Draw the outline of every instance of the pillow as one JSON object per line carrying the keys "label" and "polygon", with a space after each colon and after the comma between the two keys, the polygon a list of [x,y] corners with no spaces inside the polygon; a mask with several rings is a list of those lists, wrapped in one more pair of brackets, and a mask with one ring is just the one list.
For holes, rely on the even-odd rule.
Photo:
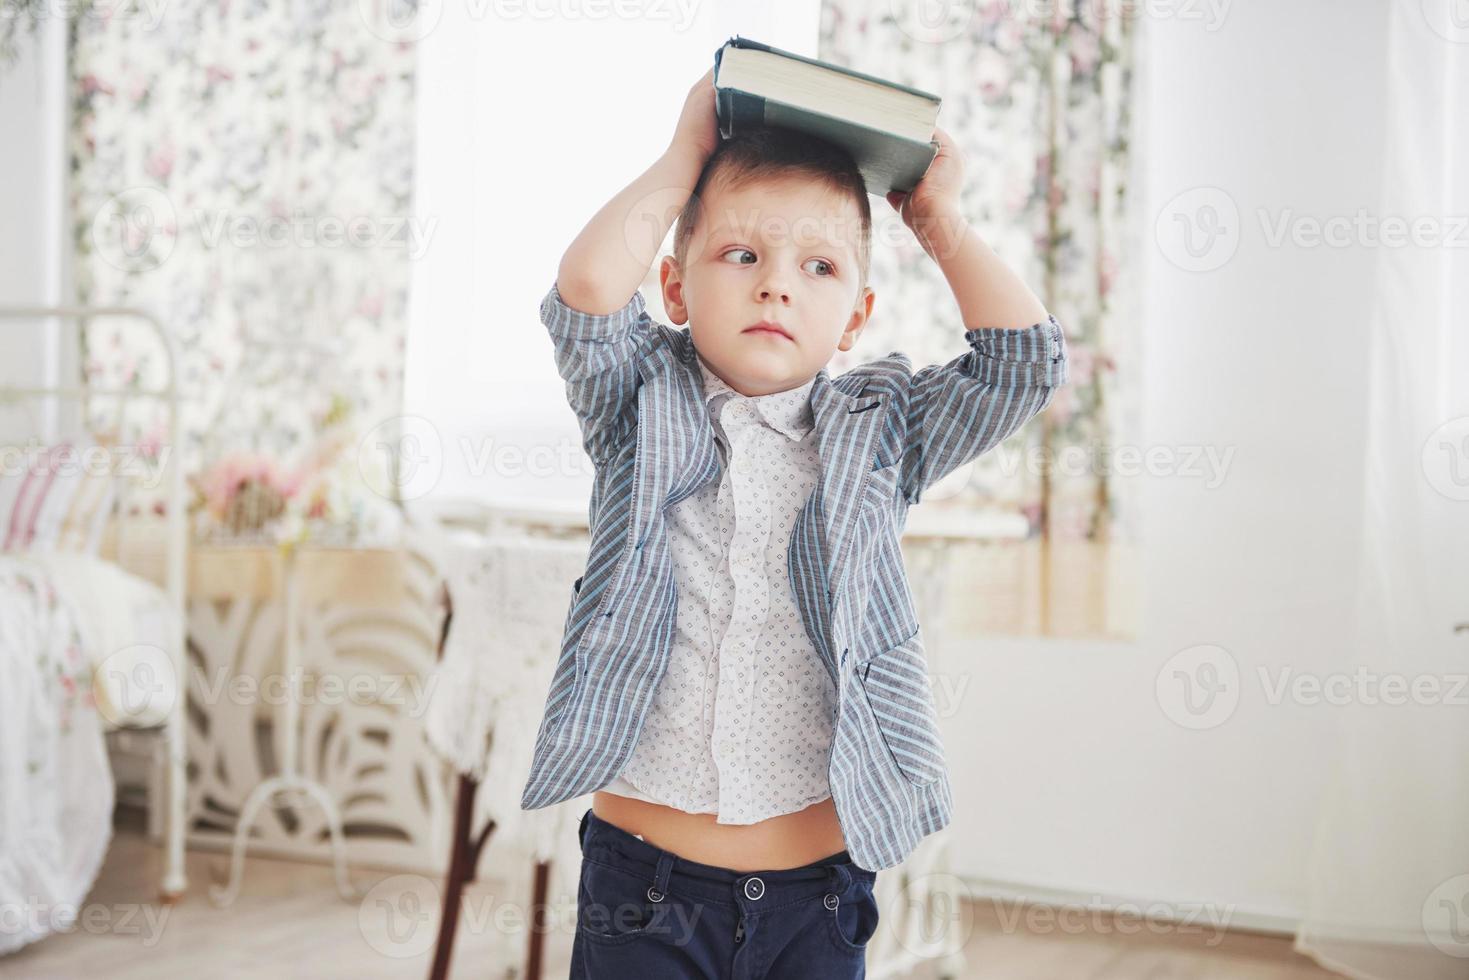
{"label": "pillow", "polygon": [[66,443],[46,448],[43,453],[20,466],[0,468],[0,551],[65,551],[96,555],[100,551],[102,535],[115,498],[116,482],[109,458],[101,473],[91,464],[93,447]]}

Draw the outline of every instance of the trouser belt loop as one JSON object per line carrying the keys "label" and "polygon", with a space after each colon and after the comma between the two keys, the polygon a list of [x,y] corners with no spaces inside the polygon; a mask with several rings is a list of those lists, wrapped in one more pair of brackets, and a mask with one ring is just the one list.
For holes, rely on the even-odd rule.
{"label": "trouser belt loop", "polygon": [[845,865],[837,864],[835,865],[830,865],[831,879],[833,886],[833,890],[838,893],[844,893],[850,883],[851,877],[849,869]]}
{"label": "trouser belt loop", "polygon": [[593,810],[589,807],[581,817],[578,829],[578,833],[579,843],[584,846],[586,831],[589,819]]}
{"label": "trouser belt loop", "polygon": [[654,901],[661,901],[663,896],[667,895],[667,886],[677,856],[672,851],[662,850],[659,855],[652,885],[649,892],[649,898]]}

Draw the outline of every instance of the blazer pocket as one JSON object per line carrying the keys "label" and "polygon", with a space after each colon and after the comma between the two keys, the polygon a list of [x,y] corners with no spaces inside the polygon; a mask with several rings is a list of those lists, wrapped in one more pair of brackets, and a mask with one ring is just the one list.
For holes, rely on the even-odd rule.
{"label": "blazer pocket", "polygon": [[861,682],[879,731],[899,771],[910,781],[919,785],[931,784],[943,774],[945,767],[944,753],[937,726],[936,711],[922,650],[921,634],[916,630],[909,638],[853,667]]}

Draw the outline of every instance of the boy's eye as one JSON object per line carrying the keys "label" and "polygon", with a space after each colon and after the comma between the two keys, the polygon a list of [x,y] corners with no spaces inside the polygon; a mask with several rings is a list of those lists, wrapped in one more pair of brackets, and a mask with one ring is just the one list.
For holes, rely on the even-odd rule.
{"label": "boy's eye", "polygon": [[[728,259],[731,255],[745,254],[751,256],[751,261],[754,261],[754,252],[746,248],[734,248],[723,254],[723,258]],[[737,264],[751,264],[748,262],[737,262]]]}
{"label": "boy's eye", "polygon": [[[807,266],[813,263],[823,266],[827,269],[826,276],[830,276],[835,275],[835,269],[833,265],[825,260],[817,258],[808,260]],[[815,273],[813,274],[821,275],[821,273]]]}

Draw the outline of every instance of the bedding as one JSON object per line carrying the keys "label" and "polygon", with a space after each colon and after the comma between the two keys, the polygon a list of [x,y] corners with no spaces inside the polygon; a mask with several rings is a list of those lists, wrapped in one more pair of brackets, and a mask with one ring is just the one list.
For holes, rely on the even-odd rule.
{"label": "bedding", "polygon": [[136,697],[138,674],[128,672],[138,656],[155,662],[167,647],[174,615],[160,589],[90,555],[48,554],[0,554],[0,779],[0,910],[0,956],[74,923],[110,843],[114,788],[103,735],[108,726],[160,724],[179,688],[170,671],[152,671],[146,697]]}

